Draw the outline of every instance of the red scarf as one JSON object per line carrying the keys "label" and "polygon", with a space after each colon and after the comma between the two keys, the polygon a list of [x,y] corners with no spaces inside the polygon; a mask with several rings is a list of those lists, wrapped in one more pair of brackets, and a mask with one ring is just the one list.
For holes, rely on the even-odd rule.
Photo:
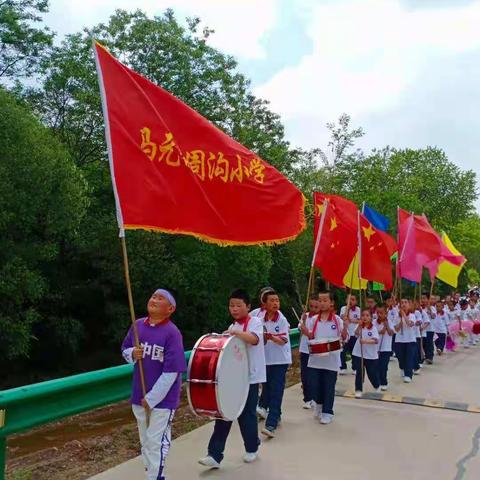
{"label": "red scarf", "polygon": [[[316,320],[315,321],[312,331],[312,336],[314,339],[319,320],[320,321],[324,321],[322,320],[321,319],[321,311],[318,315]],[[337,332],[338,330],[338,323],[334,312],[330,312],[326,322],[330,322],[335,321],[335,323],[337,327]],[[339,334],[340,336],[340,332],[338,332]]]}
{"label": "red scarf", "polygon": [[267,316],[267,314],[265,314],[265,318],[264,316],[265,321],[269,321],[276,322],[279,320],[279,311],[275,311],[277,312],[274,312],[274,315],[272,319],[268,319]]}
{"label": "red scarf", "polygon": [[250,315],[247,315],[247,316],[237,320],[234,322],[242,325],[243,325],[243,332],[246,332],[247,330],[248,325],[251,318]]}

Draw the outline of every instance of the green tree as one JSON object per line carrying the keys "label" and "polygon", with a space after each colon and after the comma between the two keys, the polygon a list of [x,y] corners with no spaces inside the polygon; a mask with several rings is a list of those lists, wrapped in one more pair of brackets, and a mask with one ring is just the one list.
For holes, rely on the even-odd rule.
{"label": "green tree", "polygon": [[41,14],[48,12],[48,0],[0,0],[0,79],[17,79],[31,74],[35,71],[44,55],[52,43],[53,35],[46,27],[36,29],[34,25],[42,21]]}
{"label": "green tree", "polygon": [[81,174],[72,162],[63,146],[24,108],[18,105],[11,95],[0,88],[0,192],[0,295],[2,302],[0,317],[0,341],[2,345],[0,356],[2,360],[20,358],[29,355],[37,326],[49,330],[49,335],[60,337],[58,344],[68,345],[68,336],[76,333],[79,329],[72,311],[64,315],[62,310],[61,287],[65,277],[61,269],[69,254],[69,243],[76,234],[86,206],[86,186]]}

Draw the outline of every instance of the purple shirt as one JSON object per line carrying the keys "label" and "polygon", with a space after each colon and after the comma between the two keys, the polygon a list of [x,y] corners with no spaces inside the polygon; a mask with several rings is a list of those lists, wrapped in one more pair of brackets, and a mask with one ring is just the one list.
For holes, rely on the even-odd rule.
{"label": "purple shirt", "polygon": [[[146,318],[136,320],[140,344],[144,347],[143,366],[147,393],[149,392],[163,372],[168,373],[178,373],[177,378],[164,399],[153,408],[177,409],[180,401],[180,393],[182,377],[181,373],[185,372],[187,368],[184,352],[182,335],[176,325],[170,321],[154,326],[149,324]],[[135,363],[133,377],[131,403],[140,405],[143,397],[138,363]],[[122,351],[135,346],[132,326],[122,344]]]}

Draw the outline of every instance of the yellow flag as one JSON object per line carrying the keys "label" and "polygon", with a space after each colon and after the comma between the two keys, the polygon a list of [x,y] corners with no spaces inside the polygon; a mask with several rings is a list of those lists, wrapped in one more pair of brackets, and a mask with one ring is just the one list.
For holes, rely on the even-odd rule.
{"label": "yellow flag", "polygon": [[343,279],[345,286],[355,290],[366,289],[369,281],[362,279],[361,281],[361,285],[360,287],[359,270],[359,256],[358,251],[350,264],[350,266]]}
{"label": "yellow flag", "polygon": [[[458,286],[458,277],[463,266],[466,262],[466,260],[460,265],[455,265],[445,260],[439,264],[438,271],[436,277],[440,280],[455,288]],[[442,240],[445,245],[448,249],[451,252],[455,255],[462,255],[455,247],[445,232],[442,232]]]}

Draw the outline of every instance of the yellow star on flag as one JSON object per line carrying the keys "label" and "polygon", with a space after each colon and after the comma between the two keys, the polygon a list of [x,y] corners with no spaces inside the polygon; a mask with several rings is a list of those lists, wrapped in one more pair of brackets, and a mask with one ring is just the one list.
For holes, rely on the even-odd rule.
{"label": "yellow star on flag", "polygon": [[333,216],[331,220],[330,231],[332,231],[337,228],[338,224],[337,226],[336,218],[334,217]]}
{"label": "yellow star on flag", "polygon": [[373,229],[371,224],[369,224],[368,228],[364,227],[362,227],[364,233],[365,239],[366,237],[369,242],[371,237],[371,236],[375,234],[375,232]]}
{"label": "yellow star on flag", "polygon": [[324,210],[324,205],[322,204],[317,204],[317,213],[318,215],[322,215],[322,214]]}

